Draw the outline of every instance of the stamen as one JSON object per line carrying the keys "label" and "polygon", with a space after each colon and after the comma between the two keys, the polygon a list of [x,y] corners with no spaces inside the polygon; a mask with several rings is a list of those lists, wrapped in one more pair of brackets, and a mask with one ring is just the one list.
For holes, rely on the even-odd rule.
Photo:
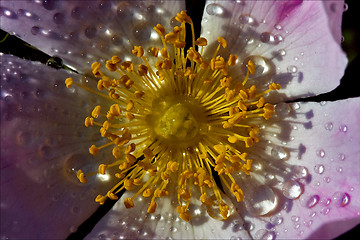
{"label": "stamen", "polygon": [[[217,172],[224,187],[228,189],[239,202],[245,197],[241,187],[234,178],[234,174],[240,171],[251,175],[253,160],[247,158],[246,150],[261,140],[258,136],[260,128],[255,125],[272,117],[274,113],[274,106],[265,100],[270,91],[279,90],[281,86],[272,82],[268,89],[259,93],[255,86],[250,84],[249,74],[255,75],[255,65],[250,59],[247,64],[247,72],[244,79],[234,78],[229,70],[238,64],[237,57],[230,53],[228,59],[218,55],[222,48],[227,48],[227,41],[222,37],[218,37],[218,46],[211,59],[203,59],[203,48],[207,46],[207,40],[201,36],[195,41],[193,21],[183,10],[174,18],[182,24],[168,33],[160,23],[153,28],[160,37],[164,47],[151,47],[146,53],[142,46],[134,46],[132,50],[133,57],[143,62],[135,65],[132,61],[122,61],[118,56],[112,56],[103,67],[98,61],[91,65],[93,75],[98,79],[97,90],[77,83],[71,77],[65,80],[66,87],[78,86],[92,93],[112,101],[112,105],[101,104],[94,107],[90,116],[86,116],[84,123],[85,127],[99,127],[100,136],[108,141],[100,146],[90,145],[89,153],[99,159],[98,151],[109,151],[114,160],[108,164],[100,164],[97,171],[86,175],[80,170],[75,174],[81,183],[88,183],[88,178],[98,174],[106,174],[106,170],[111,168],[117,183],[113,188],[96,197],[95,201],[103,205],[106,199],[117,200],[117,194],[124,189],[134,193],[132,197],[124,199],[125,208],[135,208],[133,200],[140,195],[149,199],[148,213],[157,212],[157,202],[170,195],[177,196],[179,205],[177,209],[180,218],[189,222],[192,217],[188,210],[195,191],[199,191],[201,203],[208,209],[210,217],[215,215],[209,209],[218,208],[217,215],[226,220],[231,212],[223,194],[213,176],[213,171]],[[191,25],[192,46],[185,52],[186,24]],[[148,61],[150,57],[155,57],[156,63],[151,65]],[[169,187],[170,183],[177,187],[173,189]]]}

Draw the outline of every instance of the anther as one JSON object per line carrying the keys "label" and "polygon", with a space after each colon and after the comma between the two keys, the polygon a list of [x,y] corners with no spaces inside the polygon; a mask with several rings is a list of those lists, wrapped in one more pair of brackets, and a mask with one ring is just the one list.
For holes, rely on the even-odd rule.
{"label": "anther", "polygon": [[72,86],[73,82],[73,78],[67,78],[65,81],[66,87],[69,88]]}

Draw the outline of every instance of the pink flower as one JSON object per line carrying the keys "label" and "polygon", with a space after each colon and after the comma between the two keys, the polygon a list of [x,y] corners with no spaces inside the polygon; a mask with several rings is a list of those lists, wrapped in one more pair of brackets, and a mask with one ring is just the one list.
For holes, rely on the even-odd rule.
{"label": "pink flower", "polygon": [[[240,171],[232,176],[244,193],[244,200],[238,203],[228,187],[223,186],[222,200],[229,206],[227,220],[217,219],[219,212],[218,205],[203,205],[198,198],[192,197],[187,210],[193,216],[189,222],[181,220],[177,211],[177,191],[168,188],[170,195],[157,200],[157,207],[153,215],[146,212],[150,201],[140,197],[134,198],[135,208],[126,209],[123,203],[125,199],[133,196],[137,191],[126,191],[107,214],[101,219],[87,237],[92,238],[188,238],[274,239],[333,238],[360,223],[360,169],[357,165],[360,154],[360,117],[360,100],[356,98],[332,102],[301,102],[296,99],[317,95],[334,89],[339,83],[347,62],[340,46],[343,1],[210,1],[206,3],[202,23],[202,35],[208,42],[202,57],[209,60],[219,44],[217,37],[225,38],[228,46],[217,53],[227,59],[230,53],[237,56],[237,63],[233,68],[229,67],[229,75],[235,81],[243,81],[248,70],[247,64],[254,63],[256,71],[247,79],[260,93],[266,91],[270,83],[280,84],[282,89],[265,94],[267,101],[275,104],[275,115],[268,120],[258,118],[250,123],[259,127],[258,142],[245,151],[253,161],[249,176]],[[95,128],[83,129],[84,118],[90,114],[95,105],[104,104],[103,98],[79,88],[66,89],[64,82],[66,78],[80,79],[83,86],[94,88],[90,65],[96,61],[103,62],[116,54],[125,61],[135,58],[130,51],[139,44],[146,50],[152,46],[162,46],[159,36],[152,28],[160,22],[168,33],[177,22],[172,17],[185,8],[185,3],[180,1],[129,2],[93,1],[1,1],[1,28],[23,39],[46,53],[61,57],[65,64],[79,73],[55,69],[1,53],[1,238],[64,239],[75,231],[100,206],[93,199],[100,193],[105,193],[118,181],[109,174],[88,177],[88,184],[80,184],[75,171],[97,172],[100,160],[107,164],[113,163],[113,155],[101,150],[95,158],[88,153],[89,146],[105,144]],[[172,116],[184,110],[178,108],[166,116]],[[193,196],[200,197],[200,192],[194,187]]]}

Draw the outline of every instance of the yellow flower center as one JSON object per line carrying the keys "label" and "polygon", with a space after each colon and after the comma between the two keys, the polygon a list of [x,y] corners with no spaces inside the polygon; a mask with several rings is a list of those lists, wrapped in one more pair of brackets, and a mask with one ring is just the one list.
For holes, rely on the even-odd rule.
{"label": "yellow flower center", "polygon": [[[107,143],[101,146],[92,145],[89,149],[90,154],[96,156],[101,149],[110,148],[114,161],[110,164],[100,164],[97,172],[86,174],[79,170],[76,177],[84,184],[90,176],[97,174],[105,174],[108,168],[114,169],[114,176],[119,179],[117,184],[103,195],[98,195],[95,200],[101,204],[108,198],[114,200],[118,199],[117,193],[124,189],[134,191],[133,197],[124,199],[125,208],[135,207],[133,200],[140,195],[149,199],[148,213],[156,212],[157,199],[170,195],[177,196],[179,217],[187,222],[192,218],[187,209],[194,194],[205,205],[211,217],[227,219],[231,213],[227,198],[219,187],[215,177],[233,194],[237,201],[242,201],[244,196],[242,190],[233,177],[234,173],[243,172],[250,175],[252,160],[247,158],[246,149],[260,140],[257,136],[259,128],[252,119],[269,119],[274,111],[274,106],[266,102],[265,97],[269,91],[281,89],[279,84],[271,83],[265,92],[257,92],[256,86],[247,84],[249,74],[255,74],[255,64],[248,60],[246,76],[241,80],[231,78],[231,67],[237,65],[237,56],[230,54],[227,60],[218,55],[220,48],[227,48],[227,42],[223,37],[218,38],[218,46],[211,59],[203,59],[203,47],[207,45],[205,37],[195,40],[192,20],[183,10],[174,18],[182,24],[174,28],[172,32],[166,34],[163,26],[159,24],[153,28],[162,40],[163,48],[153,47],[146,52],[141,46],[135,46],[132,52],[141,63],[136,66],[132,61],[122,61],[119,57],[115,56],[108,60],[104,69],[99,62],[92,63],[92,71],[95,77],[99,78],[96,91],[73,81],[72,77],[65,80],[66,87],[70,87],[74,84],[113,102],[110,106],[95,106],[90,116],[85,118],[85,127],[99,126],[101,136],[107,139]],[[192,33],[192,46],[185,52],[185,24],[190,24]]]}

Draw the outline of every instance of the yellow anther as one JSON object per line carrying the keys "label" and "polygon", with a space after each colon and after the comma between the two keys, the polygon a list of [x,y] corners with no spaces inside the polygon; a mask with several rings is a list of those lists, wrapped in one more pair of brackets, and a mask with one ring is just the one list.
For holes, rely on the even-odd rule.
{"label": "yellow anther", "polygon": [[231,84],[232,80],[232,77],[225,77],[220,80],[221,86],[221,87],[225,88],[229,88]]}
{"label": "yellow anther", "polygon": [[124,200],[124,204],[126,208],[133,208],[134,206],[134,204],[132,198],[127,198]]}
{"label": "yellow anther", "polygon": [[142,46],[134,46],[133,51],[132,49],[132,54],[140,58],[141,57],[144,55],[144,48],[143,50]]}
{"label": "yellow anther", "polygon": [[219,205],[220,210],[220,214],[221,214],[224,220],[226,220],[228,218],[229,206],[225,204],[220,204],[222,205]]}
{"label": "yellow anther", "polygon": [[108,60],[107,62],[106,60],[106,65],[105,65],[108,70],[113,72],[117,70],[117,65],[112,62],[112,60]]}
{"label": "yellow anther", "polygon": [[228,47],[227,46],[227,41],[222,37],[218,37],[217,39],[220,45],[224,48]]}
{"label": "yellow anther", "polygon": [[222,144],[216,144],[218,145],[214,145],[214,149],[220,154],[224,154],[226,151],[226,146]]}
{"label": "yellow anther", "polygon": [[121,173],[115,173],[115,177],[121,179],[123,179],[125,176],[125,174]]}
{"label": "yellow anther", "polygon": [[189,222],[191,218],[191,215],[189,213],[185,212],[183,214],[182,212],[179,216],[179,218],[183,219],[184,221]]}
{"label": "yellow anther", "polygon": [[97,107],[96,105],[92,112],[92,116],[93,118],[97,118],[99,115],[101,110],[101,106],[98,105]]}
{"label": "yellow anther", "polygon": [[185,48],[186,44],[186,42],[184,41],[177,40],[174,42],[174,46],[177,48]]}
{"label": "yellow anther", "polygon": [[248,91],[249,99],[251,99],[255,97],[256,96],[257,90],[255,85],[252,85]]}
{"label": "yellow anther", "polygon": [[247,111],[247,107],[245,103],[241,100],[239,100],[238,103],[238,108],[243,111]]}
{"label": "yellow anther", "polygon": [[172,172],[176,172],[178,170],[179,164],[178,162],[170,161],[167,163],[167,169],[171,171]]}
{"label": "yellow anther", "polygon": [[98,172],[103,175],[107,174],[105,173],[107,172],[105,172],[108,166],[109,165],[104,164],[100,164],[98,168]]}
{"label": "yellow anther", "polygon": [[103,205],[105,203],[106,197],[101,195],[98,195],[95,199],[95,201],[99,203],[101,205]]}
{"label": "yellow anther", "polygon": [[215,162],[217,164],[221,164],[225,162],[226,158],[225,157],[225,153],[222,153],[216,157]]}
{"label": "yellow anther", "polygon": [[155,201],[151,201],[151,202],[147,210],[148,213],[154,213],[156,211],[157,203]]}
{"label": "yellow anther", "polygon": [[226,90],[225,97],[226,101],[228,101],[228,102],[233,100],[235,96],[235,91],[233,90],[228,90],[227,92]]}
{"label": "yellow anther", "polygon": [[114,104],[110,106],[110,113],[114,116],[119,116],[121,113],[121,109],[119,105],[120,104]]}
{"label": "yellow anther", "polygon": [[164,172],[162,172],[161,175],[161,179],[164,180],[164,181],[169,179],[170,178],[170,174],[166,171]]}
{"label": "yellow anther", "polygon": [[255,65],[250,59],[247,64],[247,68],[251,75],[254,75],[255,73],[256,67],[255,69]]}
{"label": "yellow anther", "polygon": [[143,192],[142,195],[145,197],[150,197],[154,192],[153,188],[149,187],[150,188],[146,188]]}
{"label": "yellow anther", "polygon": [[228,121],[229,124],[232,125],[238,123],[240,120],[245,118],[246,117],[246,113],[242,112],[237,112],[239,113],[235,113]]}
{"label": "yellow anther", "polygon": [[200,197],[201,202],[205,205],[211,205],[212,203],[211,199],[207,198],[207,194],[205,193],[203,193]]}
{"label": "yellow anther", "polygon": [[93,155],[94,156],[96,156],[98,154],[99,148],[98,148],[94,145],[92,145],[89,149],[89,153]]}
{"label": "yellow anther", "polygon": [[160,51],[160,54],[162,58],[168,58],[169,54],[168,56],[168,50],[166,48],[162,48]]}
{"label": "yellow anther", "polygon": [[230,66],[234,66],[235,65],[237,60],[237,56],[230,54],[227,64]]}
{"label": "yellow anther", "polygon": [[257,101],[259,102],[255,105],[259,108],[263,107],[265,103],[265,99],[262,97]]}
{"label": "yellow anther", "polygon": [[103,126],[106,131],[111,127],[111,123],[107,121],[106,120],[103,124]]}
{"label": "yellow anther", "polygon": [[175,42],[178,38],[178,34],[174,33],[175,32],[171,32],[165,35],[165,41],[170,44],[174,44]]}
{"label": "yellow anther", "polygon": [[232,143],[236,143],[238,140],[239,139],[235,136],[229,136],[228,139],[229,142]]}
{"label": "yellow anther", "polygon": [[161,24],[157,24],[153,29],[161,36],[163,36],[165,33],[165,29]]}
{"label": "yellow anther", "polygon": [[247,137],[249,138],[246,138],[245,143],[246,148],[252,147],[253,146],[253,142],[254,142],[252,138],[251,137]]}
{"label": "yellow anther", "polygon": [[134,81],[133,81],[130,79],[126,81],[125,84],[124,84],[127,89],[131,88],[134,83]]}
{"label": "yellow anther", "polygon": [[127,103],[126,109],[127,111],[131,111],[134,107],[134,102],[132,100],[128,100],[130,101]]}
{"label": "yellow anther", "polygon": [[141,178],[135,178],[133,184],[137,186],[143,185],[141,184],[143,183]]}
{"label": "yellow anther", "polygon": [[144,76],[147,75],[148,71],[148,69],[145,65],[141,64],[138,66],[138,71],[140,76]]}
{"label": "yellow anther", "polygon": [[139,98],[138,99],[142,98],[145,94],[145,92],[143,91],[135,91],[134,94],[135,98]]}
{"label": "yellow anther", "polygon": [[187,23],[192,24],[192,19],[184,12],[186,11],[182,11],[179,13],[177,13],[176,17],[175,15],[175,20],[176,20],[181,23]]}
{"label": "yellow anther", "polygon": [[109,199],[114,200],[118,200],[118,196],[117,196],[113,193],[109,191],[107,194],[107,197],[108,195]]}
{"label": "yellow anther", "polygon": [[125,85],[125,83],[131,78],[127,75],[124,75],[119,79],[119,83]]}
{"label": "yellow anther", "polygon": [[95,77],[101,77],[103,75],[100,70],[100,66],[102,65],[98,62],[94,62],[91,66],[92,72]]}
{"label": "yellow anther", "polygon": [[127,154],[134,151],[136,147],[136,144],[134,143],[132,143],[128,145],[125,151],[126,155]]}
{"label": "yellow anther", "polygon": [[83,170],[78,170],[77,173],[77,177],[81,183],[87,183],[88,179],[87,179],[82,171]]}
{"label": "yellow anther", "polygon": [[125,115],[125,117],[131,121],[131,120],[135,119],[135,115],[129,112],[126,112]]}
{"label": "yellow anther", "polygon": [[84,123],[86,127],[93,126],[94,120],[92,117],[88,117],[86,118]]}
{"label": "yellow anther", "polygon": [[179,26],[175,26],[173,29],[173,32],[177,34],[180,33],[183,29],[183,28]]}
{"label": "yellow anther", "polygon": [[102,137],[105,137],[107,132],[107,130],[103,127],[100,128],[100,133]]}
{"label": "yellow anther", "polygon": [[195,42],[195,45],[200,46],[207,46],[207,39],[203,37],[199,37]]}
{"label": "yellow anther", "polygon": [[155,57],[157,57],[159,52],[159,48],[157,47],[152,47],[150,51],[150,54]]}
{"label": "yellow anther", "polygon": [[129,153],[125,155],[127,156],[125,157],[127,162],[131,164],[134,164],[136,161],[137,160],[135,156]]}
{"label": "yellow anther", "polygon": [[72,86],[73,82],[73,78],[67,78],[65,81],[66,87],[69,88]]}
{"label": "yellow anther", "polygon": [[120,68],[123,70],[125,70],[129,72],[133,72],[134,70],[134,64],[130,61],[126,61],[124,62],[120,65]]}
{"label": "yellow anther", "polygon": [[246,91],[242,90],[240,90],[239,95],[242,100],[248,100],[249,98],[248,93]]}
{"label": "yellow anther", "polygon": [[182,199],[187,202],[188,201],[190,201],[191,196],[190,192],[186,189],[181,188],[181,189],[178,190],[178,192]]}
{"label": "yellow anther", "polygon": [[259,139],[257,135],[255,134],[257,134],[256,131],[251,130],[249,134],[249,135],[255,142],[259,142]]}
{"label": "yellow anther", "polygon": [[125,179],[124,182],[124,186],[126,190],[132,190],[134,187],[134,183],[133,185],[134,180],[132,179]]}
{"label": "yellow anther", "polygon": [[122,157],[121,150],[119,147],[114,147],[112,151],[113,156],[117,159],[120,159]]}
{"label": "yellow anther", "polygon": [[269,85],[269,89],[272,90],[280,90],[281,89],[281,85],[280,84],[272,83]]}

